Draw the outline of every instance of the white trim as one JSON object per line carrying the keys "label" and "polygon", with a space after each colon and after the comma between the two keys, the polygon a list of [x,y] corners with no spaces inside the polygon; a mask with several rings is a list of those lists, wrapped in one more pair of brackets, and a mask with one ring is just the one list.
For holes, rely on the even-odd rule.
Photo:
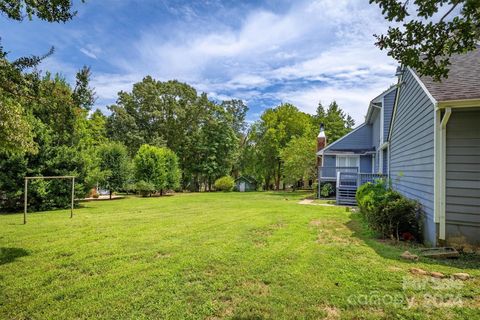
{"label": "white trim", "polygon": [[378,172],[381,174],[383,174],[383,150],[381,149],[379,149],[379,157],[378,168]]}
{"label": "white trim", "polygon": [[317,155],[322,155],[324,151],[328,150],[328,149],[344,139],[366,125],[368,124],[364,122],[364,123],[360,125],[356,128],[331,144],[325,147],[317,152]]}
{"label": "white trim", "polygon": [[440,128],[441,110],[435,108],[434,111],[434,222],[439,224],[440,220],[439,218],[441,209],[440,200],[440,193],[441,188],[440,169],[441,171],[440,160],[441,155],[440,152]]}
{"label": "white trim", "polygon": [[353,151],[333,151],[325,153],[322,155],[329,156],[338,156],[336,155],[345,156],[362,156],[375,154],[375,151],[368,151],[361,153],[356,153]]}
{"label": "white trim", "polygon": [[[397,89],[398,85],[394,85],[373,99],[371,101],[369,105],[369,109],[368,109],[365,122],[369,122],[371,117],[371,115],[373,108],[376,108],[383,109],[384,105],[383,100],[384,102],[384,97],[388,94]],[[374,104],[375,103],[377,103],[380,102],[382,103],[382,107],[380,107]],[[381,101],[379,100],[381,97]]]}
{"label": "white trim", "polygon": [[437,105],[437,101],[433,96],[428,90],[425,85],[421,80],[416,74],[412,68],[408,67],[407,68],[414,78],[418,83],[434,105]]}
{"label": "white trim", "polygon": [[382,145],[384,142],[384,110],[385,108],[384,97],[382,97],[382,107],[380,111],[380,144]]}
{"label": "white trim", "polygon": [[389,94],[390,93],[395,89],[397,88],[397,85],[392,85],[391,87],[373,99],[372,98],[371,102],[380,98],[382,98],[383,99],[385,95]]}
{"label": "white trim", "polygon": [[[446,236],[446,139],[447,125],[450,118],[452,112],[450,108],[446,108],[445,113],[443,117],[440,121],[439,129],[439,134],[437,137],[438,147],[436,151],[436,154],[438,161],[434,163],[437,165],[436,169],[440,170],[436,173],[437,179],[437,204],[436,208],[439,210],[438,215],[439,229],[439,233],[438,238],[441,240],[445,240]],[[434,194],[435,197],[435,191]]]}
{"label": "white trim", "polygon": [[375,167],[374,169],[375,165],[375,156],[377,155],[373,154],[372,153],[371,160],[371,173],[375,173],[374,171]]}
{"label": "white trim", "polygon": [[372,110],[376,109],[374,108],[381,109],[383,108],[379,106],[372,103],[370,103],[369,106],[367,113],[367,115],[365,117],[365,123],[369,123],[371,119],[373,111]]}
{"label": "white trim", "polygon": [[397,86],[397,90],[395,98],[394,105],[392,111],[392,116],[389,127],[387,139],[389,142],[391,139],[391,137],[393,129],[395,118],[397,108],[400,95],[402,81],[403,79],[403,72],[399,77],[399,78]]}
{"label": "white trim", "polygon": [[387,157],[387,173],[389,177],[390,175],[390,159],[389,154],[390,156],[390,151],[388,146],[388,142],[387,144],[386,150],[387,154],[386,153]]}

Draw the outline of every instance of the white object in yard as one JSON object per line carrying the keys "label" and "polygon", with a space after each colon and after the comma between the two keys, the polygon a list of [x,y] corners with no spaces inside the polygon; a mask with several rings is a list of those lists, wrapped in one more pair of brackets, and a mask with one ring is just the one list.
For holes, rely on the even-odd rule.
{"label": "white object in yard", "polygon": [[241,192],[245,192],[245,182],[243,181],[241,181],[239,187],[239,191]]}

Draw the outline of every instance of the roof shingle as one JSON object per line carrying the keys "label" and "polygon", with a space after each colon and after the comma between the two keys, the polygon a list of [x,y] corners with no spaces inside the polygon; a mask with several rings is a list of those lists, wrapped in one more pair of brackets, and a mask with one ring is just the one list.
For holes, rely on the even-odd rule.
{"label": "roof shingle", "polygon": [[480,47],[477,47],[477,49],[468,53],[455,55],[451,57],[448,78],[444,79],[440,82],[436,82],[430,77],[420,76],[420,78],[432,96],[438,101],[442,101],[474,99],[480,99]]}

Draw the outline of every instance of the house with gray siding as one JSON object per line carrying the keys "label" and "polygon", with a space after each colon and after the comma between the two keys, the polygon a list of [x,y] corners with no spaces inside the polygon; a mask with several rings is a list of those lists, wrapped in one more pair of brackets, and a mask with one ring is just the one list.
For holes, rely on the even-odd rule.
{"label": "house with gray siding", "polygon": [[[424,230],[426,242],[432,245],[446,244],[456,246],[472,245],[480,248],[480,48],[467,54],[453,56],[448,78],[438,82],[429,77],[422,77],[409,67],[401,67],[398,71],[398,84],[371,101],[365,123],[344,137],[318,151],[317,155],[323,159],[319,170],[319,180],[323,179],[324,171],[337,171],[337,185],[343,169],[339,165],[358,165],[358,174],[369,173],[381,173],[387,175],[393,188],[409,198],[417,200],[421,205],[424,216]],[[371,157],[371,167],[360,161],[335,161],[331,159],[344,154]],[[325,169],[334,163],[338,166],[334,169]],[[358,178],[357,185],[363,183]]]}

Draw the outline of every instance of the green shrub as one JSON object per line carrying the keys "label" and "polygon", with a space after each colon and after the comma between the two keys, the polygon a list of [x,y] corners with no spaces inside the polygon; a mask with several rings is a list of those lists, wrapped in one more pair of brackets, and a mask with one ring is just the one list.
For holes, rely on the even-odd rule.
{"label": "green shrub", "polygon": [[165,190],[179,189],[181,172],[180,173],[178,157],[173,151],[165,147],[158,147],[147,145],[146,144],[141,146],[133,160],[134,166],[135,177],[137,181],[145,181],[151,183],[154,187],[156,191],[160,191],[161,196]]}
{"label": "green shrub", "polygon": [[155,188],[154,184],[141,180],[135,184],[135,188],[136,192],[137,192],[144,197],[148,196],[155,192]]}
{"label": "green shrub", "polygon": [[356,199],[362,215],[369,227],[383,236],[399,240],[403,237],[409,239],[413,236],[416,240],[421,240],[421,227],[420,206],[418,202],[413,200],[409,200],[399,193],[387,187],[385,181],[381,181],[374,183],[367,183],[363,185],[357,190]]}
{"label": "green shrub", "polygon": [[332,184],[328,183],[325,183],[321,188],[320,195],[323,197],[327,197],[331,196],[334,192],[334,188],[333,188]]}
{"label": "green shrub", "polygon": [[234,179],[230,176],[225,176],[216,180],[214,184],[215,185],[215,189],[219,191],[226,191],[224,192],[232,191],[234,186]]}

